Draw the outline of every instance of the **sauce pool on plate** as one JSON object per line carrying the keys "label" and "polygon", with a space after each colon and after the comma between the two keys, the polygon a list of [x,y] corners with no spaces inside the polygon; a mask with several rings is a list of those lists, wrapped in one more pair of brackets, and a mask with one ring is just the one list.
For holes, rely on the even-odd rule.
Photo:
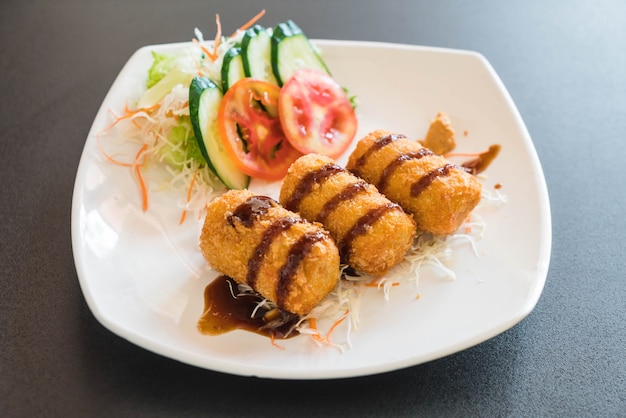
{"label": "sauce pool on plate", "polygon": [[204,311],[197,324],[197,328],[201,333],[209,335],[218,335],[237,330],[243,330],[252,332],[275,339],[284,339],[293,337],[299,334],[294,328],[299,320],[298,316],[275,308],[271,308],[266,305],[256,308],[263,301],[262,297],[254,293],[239,293],[237,282],[229,277],[223,275],[218,277],[206,286],[204,294]]}

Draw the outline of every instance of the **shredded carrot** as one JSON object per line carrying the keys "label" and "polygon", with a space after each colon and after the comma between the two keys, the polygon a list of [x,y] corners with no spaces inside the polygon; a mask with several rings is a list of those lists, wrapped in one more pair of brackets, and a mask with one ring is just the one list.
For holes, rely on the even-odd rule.
{"label": "shredded carrot", "polygon": [[229,37],[233,38],[238,32],[247,30],[250,27],[257,22],[260,18],[264,16],[265,12],[265,8],[243,25]]}
{"label": "shredded carrot", "polygon": [[218,48],[220,44],[222,33],[221,28],[221,24],[219,14],[216,14],[216,24],[217,28],[213,46],[213,51],[211,51],[200,43],[196,38],[192,38],[192,42],[202,50],[213,63],[218,57]]}
{"label": "shredded carrot", "polygon": [[147,189],[144,182],[143,177],[141,173],[141,165],[140,167],[139,165],[135,167],[135,170],[138,180],[142,194],[142,208],[143,212],[146,212],[148,208],[148,198]]}
{"label": "shredded carrot", "polygon": [[100,135],[104,133],[119,123],[120,121],[131,118],[135,115],[140,112],[144,112],[148,113],[152,111],[157,109],[162,104],[157,103],[150,107],[146,108],[130,109],[127,103],[125,103],[124,112],[121,116],[117,115],[112,111],[110,109],[110,112],[114,117],[115,120],[109,125],[97,134]]}
{"label": "shredded carrot", "polygon": [[100,152],[104,157],[106,160],[115,165],[121,166],[124,167],[131,167],[135,164],[134,163],[130,163],[122,162],[117,160],[106,152],[102,147],[99,136],[96,136],[97,146]]}
{"label": "shredded carrot", "polygon": [[137,120],[133,118],[132,120],[131,118],[131,123],[136,127],[134,128],[141,129],[141,126]]}
{"label": "shredded carrot", "polygon": [[330,337],[333,332],[343,321],[348,315],[350,310],[346,310],[346,311],[343,316],[333,323],[333,324],[327,333],[325,339],[330,345]]}
{"label": "shredded carrot", "polygon": [[193,37],[192,42],[203,51],[205,55],[213,60],[213,53],[210,51],[204,46],[195,38],[194,39]]}
{"label": "shredded carrot", "polygon": [[[114,117],[114,121],[112,123],[96,134],[97,145],[99,150],[106,160],[113,164],[124,167],[129,167],[136,177],[141,191],[142,203],[142,208],[144,212],[148,210],[148,192],[141,170],[143,164],[144,154],[148,146],[145,144],[138,150],[132,163],[123,162],[116,159],[104,150],[100,141],[100,137],[118,123],[123,120],[131,118],[140,112],[144,112],[148,113],[160,107],[160,102],[148,108],[129,109],[127,101],[124,106],[124,110],[122,115],[117,115],[111,109],[110,112]],[[132,120],[133,124],[137,126],[136,121]]]}
{"label": "shredded carrot", "polygon": [[334,331],[345,319],[349,315],[349,310],[346,310],[343,316],[334,322],[324,337],[323,338],[321,334],[317,327],[316,320],[315,318],[309,318],[308,320],[309,324],[309,328],[315,332],[309,335],[316,341],[329,345],[333,345],[330,340],[330,336]]}
{"label": "shredded carrot", "polygon": [[[382,284],[381,283],[382,278],[380,279],[375,279],[365,284],[366,287],[378,287]],[[395,286],[399,286],[401,284],[398,282],[393,282],[391,285],[395,287]]]}
{"label": "shredded carrot", "polygon": [[140,149],[136,155],[134,165],[133,163],[133,168],[137,177],[138,182],[141,190],[142,202],[142,209],[145,213],[148,208],[148,195],[147,188],[144,181],[141,171],[141,167],[143,166],[143,155],[148,146],[145,143]]}
{"label": "shredded carrot", "polygon": [[[190,200],[192,195],[193,189],[197,175],[198,171],[198,169],[197,168],[194,172],[189,188],[187,196],[187,202],[188,204]],[[179,222],[179,226],[182,222],[183,224],[186,218],[187,211],[188,210],[184,209]]]}
{"label": "shredded carrot", "polygon": [[[200,43],[196,38],[192,39],[192,42],[201,49],[212,62],[218,59],[218,49],[220,45],[222,36],[222,32],[221,23],[220,19],[219,14],[216,14],[216,24],[217,28],[213,46],[213,51],[211,51]],[[256,15],[251,19],[235,31],[230,37],[234,37],[239,31],[244,31],[250,27],[258,21],[265,13],[265,9],[264,9]]]}
{"label": "shredded carrot", "polygon": [[219,16],[219,14],[216,14],[216,23],[217,29],[213,47],[213,53],[211,59],[213,61],[217,60],[218,54],[218,49],[220,42],[222,33],[221,28],[221,24]]}
{"label": "shredded carrot", "polygon": [[[198,76],[202,76],[201,65],[193,54],[189,53],[189,57],[193,60],[195,68],[196,68],[196,73]],[[195,45],[203,49],[203,46],[199,45],[199,43],[197,39],[193,38],[192,41]]]}
{"label": "shredded carrot", "polygon": [[321,336],[319,331],[317,327],[316,320],[315,318],[309,318],[309,327],[316,332],[310,336],[315,340],[319,342],[324,342],[324,340]]}
{"label": "shredded carrot", "polygon": [[445,158],[456,157],[476,157],[480,156],[481,153],[449,153],[444,155]]}
{"label": "shredded carrot", "polygon": [[187,212],[187,211],[188,210],[184,209],[181,215],[181,217],[179,221],[179,225],[182,225],[184,222],[186,218]]}
{"label": "shredded carrot", "polygon": [[285,348],[277,343],[275,337],[275,333],[271,333],[271,344],[275,347],[279,349],[284,350]]}

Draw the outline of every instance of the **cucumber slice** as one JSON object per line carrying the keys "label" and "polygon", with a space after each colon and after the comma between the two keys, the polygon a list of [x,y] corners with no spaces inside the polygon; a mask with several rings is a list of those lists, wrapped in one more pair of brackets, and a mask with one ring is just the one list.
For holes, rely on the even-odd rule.
{"label": "cucumber slice", "polygon": [[314,48],[307,37],[297,25],[293,21],[289,20],[288,21],[277,25],[274,29],[271,40],[271,54],[272,68],[280,86],[284,84],[297,69],[304,68],[316,69],[330,74],[329,70],[321,57]]}
{"label": "cucumber slice", "polygon": [[254,78],[269,82],[277,85],[278,83],[272,68],[271,57],[271,37],[266,28],[259,25],[255,25],[244,33],[241,44],[243,59],[243,65],[245,76]]}
{"label": "cucumber slice", "polygon": [[222,99],[222,93],[216,84],[211,79],[195,76],[191,82],[189,90],[189,107],[191,123],[202,154],[210,168],[229,189],[246,189],[250,180],[249,176],[242,173],[235,167],[223,146],[218,130],[217,123],[218,108]]}
{"label": "cucumber slice", "polygon": [[222,91],[225,92],[238,80],[245,77],[242,52],[241,48],[237,47],[231,47],[224,56],[221,71]]}

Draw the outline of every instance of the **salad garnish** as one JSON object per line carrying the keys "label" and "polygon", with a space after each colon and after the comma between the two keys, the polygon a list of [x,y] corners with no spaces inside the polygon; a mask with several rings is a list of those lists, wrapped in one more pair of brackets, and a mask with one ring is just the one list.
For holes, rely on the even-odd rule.
{"label": "salad garnish", "polygon": [[[177,53],[152,52],[152,63],[146,72],[145,89],[138,97],[130,97],[121,115],[113,114],[114,121],[97,135],[99,148],[107,161],[130,168],[132,176],[137,182],[144,212],[149,208],[149,182],[144,175],[150,161],[165,166],[171,177],[169,186],[179,190],[187,196],[180,204],[182,211],[180,222],[184,223],[188,211],[200,212],[211,197],[227,188],[247,188],[251,177],[269,181],[280,180],[293,160],[309,150],[334,156],[348,145],[356,133],[355,101],[332,78],[319,52],[292,20],[268,29],[256,23],[266,14],[263,10],[228,36],[223,36],[219,14],[216,15],[216,33],[212,42],[206,42],[201,31],[196,28],[190,46]],[[114,127],[128,143],[135,144],[138,150],[133,160],[125,162],[124,157],[110,154],[101,140]],[[281,85],[297,75],[298,79],[304,78],[310,87],[294,89],[291,82],[284,90]],[[312,132],[320,133],[323,144],[312,143]]]}

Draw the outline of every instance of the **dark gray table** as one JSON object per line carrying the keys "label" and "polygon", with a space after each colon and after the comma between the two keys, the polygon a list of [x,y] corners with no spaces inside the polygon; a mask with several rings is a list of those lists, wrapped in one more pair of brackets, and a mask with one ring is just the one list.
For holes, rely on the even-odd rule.
{"label": "dark gray table", "polygon": [[[301,1],[95,1],[38,1],[4,0],[0,6],[0,214],[0,416],[184,416],[199,415],[324,416],[437,415],[452,416],[626,416],[626,220],[626,168],[626,4],[622,1],[569,2],[517,1],[363,1],[331,0]],[[225,27],[233,28],[265,7],[267,26],[294,17],[311,37],[384,41],[475,50],[485,55],[503,80],[527,125],[543,165],[551,200],[553,231],[552,260],[544,293],[530,316],[505,333],[461,353],[415,367],[375,376],[339,380],[292,382],[230,376],[189,366],[144,350],[111,333],[96,321],[83,299],[73,262],[70,234],[70,210],[73,183],[83,145],[97,109],[122,65],[142,45],[190,40],[194,27],[211,27],[218,12]]]}

